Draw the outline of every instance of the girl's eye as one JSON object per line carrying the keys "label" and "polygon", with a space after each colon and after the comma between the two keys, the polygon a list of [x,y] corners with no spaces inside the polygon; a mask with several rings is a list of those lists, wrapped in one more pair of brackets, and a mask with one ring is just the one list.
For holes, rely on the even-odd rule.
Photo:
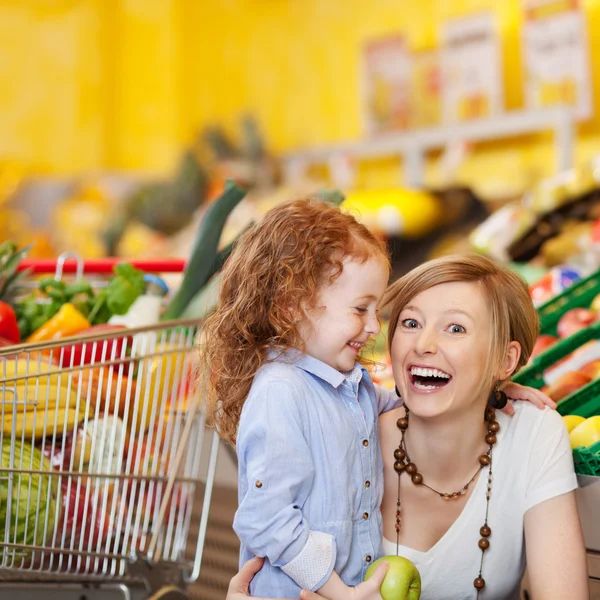
{"label": "girl's eye", "polygon": [[366,313],[368,309],[365,307],[355,307],[355,310],[360,313],[362,314]]}
{"label": "girl's eye", "polygon": [[401,322],[402,326],[411,329],[417,328],[418,327],[418,323],[415,319],[410,318],[406,319],[405,319]]}
{"label": "girl's eye", "polygon": [[452,333],[466,333],[466,329],[462,326],[457,324],[451,324],[448,329]]}

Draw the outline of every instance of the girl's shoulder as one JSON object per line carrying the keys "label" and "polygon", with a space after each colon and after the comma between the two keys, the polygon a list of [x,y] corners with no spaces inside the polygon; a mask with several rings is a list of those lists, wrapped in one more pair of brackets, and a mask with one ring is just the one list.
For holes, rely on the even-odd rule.
{"label": "girl's shoulder", "polygon": [[275,384],[279,385],[283,383],[289,387],[301,387],[306,385],[306,378],[302,376],[304,372],[292,363],[281,361],[270,361],[263,364],[256,373],[253,380],[252,388],[261,388]]}
{"label": "girl's shoulder", "polygon": [[245,405],[251,404],[255,402],[263,402],[266,397],[271,396],[277,397],[283,402],[289,402],[297,404],[303,404],[309,384],[303,371],[292,364],[284,362],[274,361],[263,364],[255,374]]}

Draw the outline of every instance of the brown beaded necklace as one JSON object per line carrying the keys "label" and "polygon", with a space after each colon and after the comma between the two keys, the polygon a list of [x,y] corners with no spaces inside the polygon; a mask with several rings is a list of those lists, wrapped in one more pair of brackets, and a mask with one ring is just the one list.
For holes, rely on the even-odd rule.
{"label": "brown beaded necklace", "polygon": [[464,495],[477,476],[481,469],[488,466],[488,476],[486,496],[486,507],[484,524],[480,529],[481,540],[477,543],[482,552],[478,575],[474,580],[473,584],[477,591],[477,598],[485,586],[485,581],[482,577],[482,572],[484,553],[490,546],[489,538],[492,532],[488,524],[489,508],[492,486],[492,452],[500,426],[496,420],[494,408],[487,406],[485,413],[485,419],[487,423],[487,433],[485,437],[485,442],[489,447],[486,453],[478,457],[480,465],[471,479],[457,492],[447,493],[441,492],[424,483],[423,477],[415,464],[411,461],[407,451],[404,436],[409,424],[409,409],[405,407],[406,413],[405,417],[398,419],[397,426],[400,430],[401,436],[400,444],[394,452],[394,469],[398,474],[398,489],[395,528],[397,536],[397,556],[399,552],[399,537],[401,525],[401,511],[400,476],[405,472],[411,476],[412,484],[421,485],[429,489],[445,500],[452,500]]}

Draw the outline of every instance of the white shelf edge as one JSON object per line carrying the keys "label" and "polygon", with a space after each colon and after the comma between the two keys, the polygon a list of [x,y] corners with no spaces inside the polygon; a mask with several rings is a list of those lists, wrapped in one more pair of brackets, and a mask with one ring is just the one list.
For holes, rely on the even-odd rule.
{"label": "white shelf edge", "polygon": [[407,174],[407,182],[412,185],[419,185],[422,180],[424,155],[427,151],[442,147],[452,142],[465,141],[486,141],[512,137],[545,131],[554,131],[555,137],[557,170],[563,170],[572,167],[572,151],[574,140],[576,119],[571,109],[563,107],[535,110],[528,110],[507,112],[491,119],[484,119],[432,128],[426,128],[399,134],[384,134],[360,140],[313,147],[284,154],[284,161],[289,164],[294,161],[309,163],[325,162],[332,156],[346,154],[358,158],[376,158],[394,155],[402,155],[406,160]]}

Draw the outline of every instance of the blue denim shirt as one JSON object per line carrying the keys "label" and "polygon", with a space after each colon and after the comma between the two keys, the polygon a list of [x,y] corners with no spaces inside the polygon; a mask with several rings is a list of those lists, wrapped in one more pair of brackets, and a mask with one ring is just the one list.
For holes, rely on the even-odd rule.
{"label": "blue denim shirt", "polygon": [[379,440],[378,415],[399,406],[401,402],[394,393],[375,385],[366,370],[359,366],[359,378],[350,378],[315,358],[297,354],[294,360],[289,354],[263,366],[256,375],[242,411],[236,444],[239,463],[239,506],[234,521],[234,528],[241,541],[240,565],[255,555],[266,558],[264,565],[251,584],[251,592],[254,596],[297,598],[301,587],[319,589],[335,570],[347,585],[354,586],[361,582],[370,563],[382,554],[382,525],[380,507],[383,491],[383,467]]}

